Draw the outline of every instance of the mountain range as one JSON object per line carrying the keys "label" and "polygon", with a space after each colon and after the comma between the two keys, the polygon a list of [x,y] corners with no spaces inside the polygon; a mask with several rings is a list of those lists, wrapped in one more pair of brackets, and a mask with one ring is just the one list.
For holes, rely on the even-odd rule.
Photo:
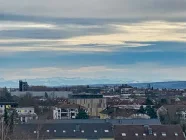
{"label": "mountain range", "polygon": [[[53,86],[60,86],[77,85],[93,85],[100,84],[98,85],[104,84],[108,84],[115,83],[119,84],[128,83],[132,83],[137,82],[139,81],[125,80],[115,79],[111,79],[103,77],[99,78],[83,78],[77,77],[73,78],[59,77],[55,77],[53,78],[42,78],[30,79],[26,79],[29,85],[36,85]],[[2,78],[0,78],[0,87],[11,87],[15,88],[19,86],[18,85],[19,80],[6,80]]]}
{"label": "mountain range", "polygon": [[[29,79],[25,80],[27,81],[29,85],[39,85],[50,86],[54,86],[58,87],[60,86],[79,85],[87,85],[98,86],[109,85],[128,84],[135,87],[147,87],[147,84],[150,84],[152,87],[157,88],[163,88],[182,89],[186,89],[186,81],[175,81],[157,82],[148,82],[138,81],[127,79],[122,80],[120,79],[111,79],[103,77],[101,78],[93,78],[95,79],[89,78],[80,78],[78,77],[74,78],[56,77],[54,78],[43,78]],[[6,80],[2,78],[0,78],[0,87],[17,88],[18,88],[18,81],[20,80]]]}

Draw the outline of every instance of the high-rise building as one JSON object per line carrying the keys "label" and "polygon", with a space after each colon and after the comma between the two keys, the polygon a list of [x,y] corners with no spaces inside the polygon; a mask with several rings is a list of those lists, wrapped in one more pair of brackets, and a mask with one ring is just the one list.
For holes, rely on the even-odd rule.
{"label": "high-rise building", "polygon": [[28,89],[28,83],[25,81],[24,83],[21,79],[19,82],[19,91],[27,91]]}
{"label": "high-rise building", "polygon": [[150,89],[151,88],[151,84],[147,84],[147,89]]}

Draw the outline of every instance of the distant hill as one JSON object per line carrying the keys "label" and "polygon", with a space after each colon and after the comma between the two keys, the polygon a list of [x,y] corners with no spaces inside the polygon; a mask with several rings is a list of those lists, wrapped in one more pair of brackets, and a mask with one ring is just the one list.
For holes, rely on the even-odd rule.
{"label": "distant hill", "polygon": [[186,89],[186,81],[170,81],[166,82],[160,82],[146,83],[134,83],[128,84],[134,87],[142,87],[146,88],[147,86],[147,84],[149,84],[154,88],[161,88],[176,89]]}

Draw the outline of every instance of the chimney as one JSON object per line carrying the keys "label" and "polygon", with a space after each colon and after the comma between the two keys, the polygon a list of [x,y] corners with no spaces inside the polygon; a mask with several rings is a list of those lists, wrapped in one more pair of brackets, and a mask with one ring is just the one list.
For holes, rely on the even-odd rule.
{"label": "chimney", "polygon": [[119,124],[122,124],[122,120],[120,118],[119,120]]}
{"label": "chimney", "polygon": [[107,123],[109,123],[109,119],[106,118],[105,121]]}
{"label": "chimney", "polygon": [[148,130],[148,134],[151,135],[152,135],[152,128],[149,127]]}
{"label": "chimney", "polygon": [[149,135],[152,135],[152,127],[151,129],[149,125],[144,125],[145,133]]}
{"label": "chimney", "polygon": [[80,131],[80,125],[78,123],[76,126],[76,130],[75,128],[76,131]]}

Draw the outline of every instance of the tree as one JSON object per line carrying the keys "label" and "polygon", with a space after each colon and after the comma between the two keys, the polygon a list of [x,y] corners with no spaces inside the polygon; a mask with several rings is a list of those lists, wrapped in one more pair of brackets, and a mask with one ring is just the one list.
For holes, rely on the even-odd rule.
{"label": "tree", "polygon": [[148,105],[145,110],[146,110],[146,114],[150,116],[152,118],[150,119],[157,118],[157,114],[154,108]]}
{"label": "tree", "polygon": [[6,100],[11,101],[12,99],[11,93],[8,91],[6,87],[4,88],[5,96]]}
{"label": "tree", "polygon": [[14,121],[16,113],[15,110],[13,110],[10,116],[9,123],[9,128],[11,133],[13,133],[14,125]]}
{"label": "tree", "polygon": [[7,89],[6,87],[1,90],[3,91],[0,91],[1,96],[0,94],[1,97],[0,97],[2,101],[11,101],[12,99],[12,97],[10,93]]}
{"label": "tree", "polygon": [[143,106],[144,105],[140,106],[140,110],[139,108],[138,113],[145,114],[145,110]]}
{"label": "tree", "polygon": [[49,96],[48,95],[46,91],[45,93],[45,97],[47,100]]}
{"label": "tree", "polygon": [[146,105],[153,105],[152,99],[151,101],[148,97],[146,100]]}
{"label": "tree", "polygon": [[84,109],[79,109],[79,111],[76,117],[76,119],[88,119],[89,117],[87,113],[86,113]]}
{"label": "tree", "polygon": [[27,92],[29,93],[27,93],[24,95],[20,97],[19,102],[18,101],[19,106],[25,106],[23,107],[28,106],[32,106],[36,105],[36,103],[31,93]]}
{"label": "tree", "polygon": [[8,113],[5,105],[4,116],[4,121],[6,126],[8,126],[9,120]]}
{"label": "tree", "polygon": [[163,105],[167,104],[167,100],[165,99],[161,99],[161,105]]}
{"label": "tree", "polygon": [[186,131],[186,124],[184,124],[186,123],[182,124],[182,129],[185,135]]}

